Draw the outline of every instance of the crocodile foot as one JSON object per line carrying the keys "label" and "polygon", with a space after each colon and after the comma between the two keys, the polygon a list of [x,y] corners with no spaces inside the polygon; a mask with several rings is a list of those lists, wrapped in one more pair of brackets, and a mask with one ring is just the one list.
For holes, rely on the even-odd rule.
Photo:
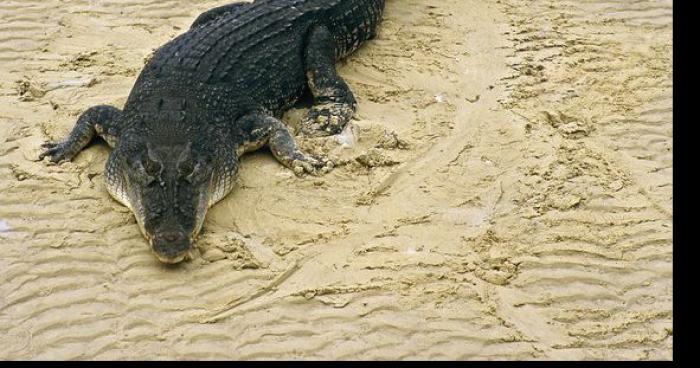
{"label": "crocodile foot", "polygon": [[329,159],[308,154],[298,153],[291,162],[290,167],[297,176],[302,176],[305,174],[318,175],[327,173],[334,167],[334,163]]}
{"label": "crocodile foot", "polygon": [[44,150],[39,156],[39,160],[43,160],[43,158],[48,156],[50,161],[56,163],[64,160],[67,161],[71,160],[75,154],[70,148],[68,143],[64,141],[58,142],[51,142],[49,141],[42,144],[41,146]]}
{"label": "crocodile foot", "polygon": [[300,124],[300,131],[302,135],[312,137],[317,137],[333,135],[340,133],[351,118],[355,110],[353,105],[345,103],[334,103],[332,102],[313,106],[309,111],[307,118]]}

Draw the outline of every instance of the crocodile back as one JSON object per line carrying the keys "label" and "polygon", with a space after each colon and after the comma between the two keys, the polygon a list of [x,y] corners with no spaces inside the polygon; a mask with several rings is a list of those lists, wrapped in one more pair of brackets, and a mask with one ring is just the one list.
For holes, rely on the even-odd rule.
{"label": "crocodile back", "polygon": [[[328,26],[336,42],[336,57],[340,58],[350,53],[375,34],[384,8],[384,0],[256,0],[231,13],[223,15],[199,27],[193,28],[159,48],[138,79],[127,102],[126,111],[131,107],[148,112],[167,110],[177,116],[180,109],[194,110],[201,116],[202,111],[233,114],[256,109],[264,109],[278,113],[292,104],[303,94],[306,84],[303,56],[307,34],[314,25],[321,24]],[[187,119],[187,113],[182,113],[183,119]]]}

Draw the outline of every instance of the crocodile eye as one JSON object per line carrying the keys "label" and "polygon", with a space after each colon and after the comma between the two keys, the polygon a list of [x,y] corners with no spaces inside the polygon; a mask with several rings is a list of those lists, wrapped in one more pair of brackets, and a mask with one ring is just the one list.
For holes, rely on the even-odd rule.
{"label": "crocodile eye", "polygon": [[205,181],[208,175],[208,171],[203,164],[197,163],[192,170],[191,174],[185,177],[187,181],[193,184],[197,184]]}
{"label": "crocodile eye", "polygon": [[189,160],[185,160],[178,163],[178,171],[180,175],[186,177],[190,175],[193,172],[194,168],[194,164],[191,160],[187,159]]}
{"label": "crocodile eye", "polygon": [[192,153],[192,143],[188,142],[181,152],[177,160],[177,168],[180,175],[186,177],[191,174],[195,166]]}
{"label": "crocodile eye", "polygon": [[143,166],[147,174],[153,176],[159,176],[162,170],[162,165],[159,159],[150,143],[147,143],[147,148],[146,153],[142,156],[142,160]]}
{"label": "crocodile eye", "polygon": [[148,185],[155,181],[155,177],[149,174],[144,166],[144,163],[140,161],[136,161],[131,164],[133,176],[135,180],[143,185]]}
{"label": "crocodile eye", "polygon": [[162,167],[162,166],[159,162],[146,159],[144,163],[143,164],[144,169],[147,174],[151,176],[156,176],[161,173]]}

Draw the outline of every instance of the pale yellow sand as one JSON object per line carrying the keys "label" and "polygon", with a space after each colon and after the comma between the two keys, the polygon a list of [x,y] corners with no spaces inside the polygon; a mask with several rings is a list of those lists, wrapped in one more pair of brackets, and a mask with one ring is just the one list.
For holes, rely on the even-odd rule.
{"label": "pale yellow sand", "polygon": [[[672,1],[389,0],[381,34],[339,67],[361,104],[357,119],[342,138],[304,141],[305,148],[329,154],[344,163],[326,176],[297,178],[263,150],[244,158],[238,188],[209,212],[200,244],[191,261],[175,269],[162,266],[150,252],[129,211],[112,200],[105,190],[102,170],[109,151],[105,143],[92,145],[72,162],[54,166],[36,160],[41,142],[66,135],[83,109],[101,102],[121,106],[150,52],[187,28],[198,13],[227,1],[141,0],[11,0],[0,3],[0,350],[4,359],[672,359]],[[293,125],[304,111],[295,111],[287,116]]]}

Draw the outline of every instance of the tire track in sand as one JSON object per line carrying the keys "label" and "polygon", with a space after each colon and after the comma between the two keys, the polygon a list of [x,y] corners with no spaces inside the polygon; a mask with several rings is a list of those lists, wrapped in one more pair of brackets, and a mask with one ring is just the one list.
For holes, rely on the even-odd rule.
{"label": "tire track in sand", "polygon": [[[539,334],[549,356],[567,359],[670,359],[672,350],[672,57],[671,50],[672,10],[670,1],[591,1],[550,4],[510,1],[503,6],[514,28],[511,35],[516,51],[512,57],[513,74],[506,82],[513,93],[502,103],[520,115],[523,126],[532,144],[524,156],[538,161],[521,169],[518,201],[528,222],[526,234],[513,235],[520,243],[519,274],[512,284],[518,293],[501,293],[518,325],[536,331],[537,322],[549,324]],[[530,314],[541,318],[525,319],[516,314]]]}

